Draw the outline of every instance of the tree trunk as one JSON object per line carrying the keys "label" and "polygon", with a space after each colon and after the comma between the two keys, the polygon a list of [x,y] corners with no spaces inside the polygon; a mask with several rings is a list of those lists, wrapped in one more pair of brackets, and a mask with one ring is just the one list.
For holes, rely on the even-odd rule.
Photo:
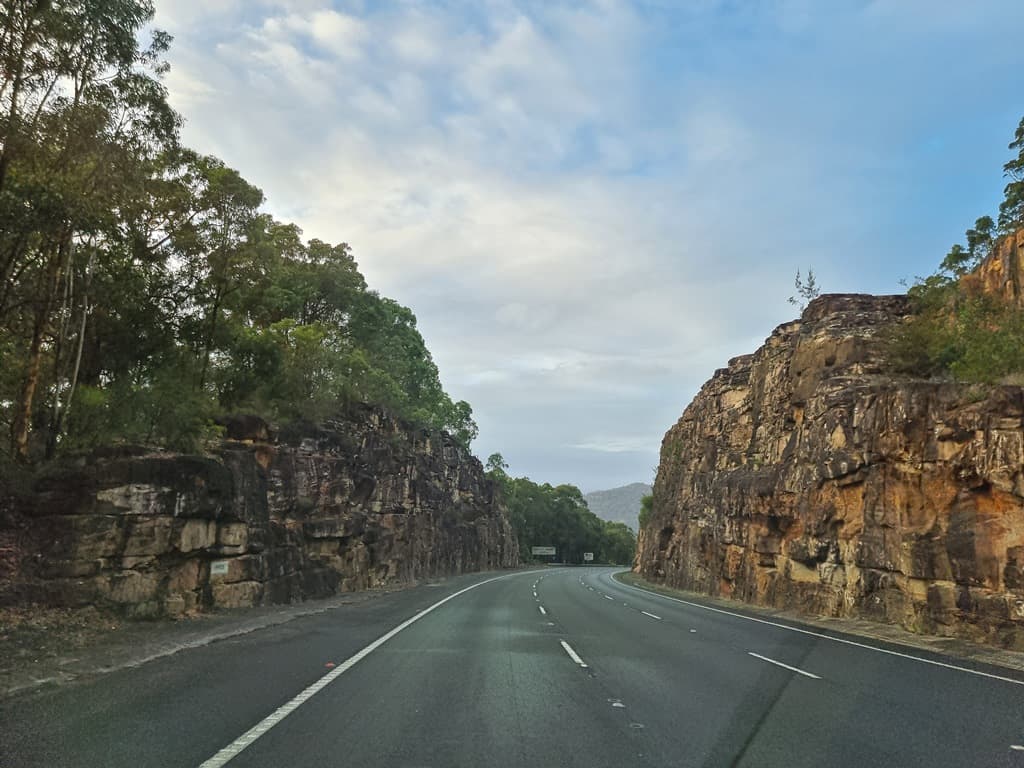
{"label": "tree trunk", "polygon": [[59,315],[53,349],[53,377],[54,393],[52,414],[46,437],[46,459],[52,458],[55,452],[61,427],[62,415],[62,399],[61,384],[65,376],[65,346],[70,343],[71,326],[73,315],[73,303],[75,299],[74,271],[73,267],[74,247],[73,240],[71,244],[66,250],[66,259],[64,263],[62,279],[63,285],[63,294],[59,307]]}
{"label": "tree trunk", "polygon": [[16,404],[14,416],[11,426],[11,437],[12,455],[18,462],[27,463],[30,459],[29,438],[34,397],[39,383],[42,359],[42,341],[49,318],[51,306],[55,292],[55,286],[59,284],[61,268],[70,238],[65,234],[57,251],[48,260],[44,283],[41,287],[42,295],[35,314],[32,339],[29,347],[28,364]]}
{"label": "tree trunk", "polygon": [[223,298],[223,293],[220,287],[218,286],[210,318],[209,326],[204,343],[204,355],[197,389],[202,390],[205,386],[211,350],[216,330],[217,320]]}
{"label": "tree trunk", "polygon": [[59,392],[56,397],[55,418],[51,436],[51,443],[48,447],[48,458],[52,457],[56,449],[56,444],[63,430],[63,426],[69,416],[78,381],[83,353],[88,316],[90,311],[89,298],[89,285],[91,273],[91,254],[85,266],[81,316],[81,321],[78,331],[77,346],[74,363],[70,379],[66,404],[61,411]]}

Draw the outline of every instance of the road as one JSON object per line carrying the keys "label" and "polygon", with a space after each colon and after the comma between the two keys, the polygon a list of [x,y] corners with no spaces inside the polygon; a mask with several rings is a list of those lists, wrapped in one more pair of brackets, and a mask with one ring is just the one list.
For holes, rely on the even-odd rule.
{"label": "road", "polygon": [[539,571],[455,578],[438,587],[419,587],[188,651],[67,687],[7,701],[0,708],[0,766],[131,766],[275,768],[282,766],[800,766],[1024,766],[1024,674],[820,631],[643,592],[614,580],[612,568],[549,568]]}

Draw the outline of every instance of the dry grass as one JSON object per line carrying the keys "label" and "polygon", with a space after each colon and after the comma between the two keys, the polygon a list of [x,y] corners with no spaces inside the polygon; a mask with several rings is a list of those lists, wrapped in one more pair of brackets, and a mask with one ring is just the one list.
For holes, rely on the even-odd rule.
{"label": "dry grass", "polygon": [[123,625],[122,620],[114,614],[92,607],[73,609],[36,606],[0,607],[0,669],[32,660],[48,657],[61,656],[91,644],[104,635],[118,631]]}

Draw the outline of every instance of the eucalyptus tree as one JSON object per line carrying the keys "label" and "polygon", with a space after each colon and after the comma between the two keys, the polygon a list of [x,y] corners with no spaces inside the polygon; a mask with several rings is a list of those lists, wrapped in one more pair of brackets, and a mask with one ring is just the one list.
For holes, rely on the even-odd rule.
{"label": "eucalyptus tree", "polygon": [[[136,184],[145,178],[147,162],[177,140],[178,118],[167,104],[165,90],[159,79],[165,68],[160,59],[170,40],[164,33],[155,33],[149,48],[141,49],[137,37],[153,15],[152,3],[123,0],[79,0],[75,2],[15,1],[4,4],[0,25],[4,65],[0,81],[0,287],[0,320],[7,331],[4,364],[17,368],[18,388],[8,410],[12,454],[27,461],[36,396],[50,367],[47,395],[60,401],[69,360],[78,361],[88,314],[88,276],[94,260],[103,256],[106,244],[117,235],[117,212],[129,202]],[[74,356],[67,355],[70,334],[78,336]],[[61,420],[58,406],[53,420]]]}
{"label": "eucalyptus tree", "polygon": [[1005,164],[1003,168],[1005,176],[1010,179],[1004,190],[1004,201],[1000,204],[999,221],[1000,232],[1008,234],[1024,226],[1024,116],[1017,127],[1013,141],[1009,144],[1008,148],[1017,151],[1017,155]]}
{"label": "eucalyptus tree", "polygon": [[9,451],[18,460],[120,440],[153,442],[184,450],[199,448],[217,413],[248,408],[275,419],[318,418],[351,398],[381,402],[415,423],[447,429],[467,448],[477,432],[469,404],[449,398],[411,309],[369,290],[348,245],[304,240],[297,226],[277,221],[263,210],[263,193],[222,161],[179,145],[180,119],[168,105],[162,78],[169,36],[156,30],[145,48],[138,42],[154,14],[151,0],[8,0],[0,5],[0,419],[10,434]]}

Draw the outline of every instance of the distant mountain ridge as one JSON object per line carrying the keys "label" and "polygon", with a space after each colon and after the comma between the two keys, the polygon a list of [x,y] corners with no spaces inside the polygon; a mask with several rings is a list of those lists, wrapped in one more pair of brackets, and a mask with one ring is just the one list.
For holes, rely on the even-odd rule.
{"label": "distant mountain ridge", "polygon": [[623,522],[635,532],[639,530],[638,520],[642,496],[652,493],[652,486],[644,483],[633,483],[621,487],[593,492],[583,495],[589,509],[602,519],[614,522]]}

